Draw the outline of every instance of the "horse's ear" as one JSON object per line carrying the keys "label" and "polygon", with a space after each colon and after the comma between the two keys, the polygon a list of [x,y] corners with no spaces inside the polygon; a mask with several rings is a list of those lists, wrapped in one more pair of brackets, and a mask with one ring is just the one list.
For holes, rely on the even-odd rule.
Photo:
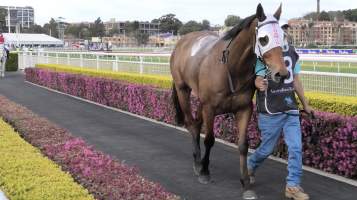
{"label": "horse's ear", "polygon": [[262,5],[259,3],[257,7],[256,16],[260,22],[263,22],[266,18],[266,16],[263,9]]}
{"label": "horse's ear", "polygon": [[275,13],[274,16],[277,20],[279,20],[282,12],[282,2],[279,7]]}

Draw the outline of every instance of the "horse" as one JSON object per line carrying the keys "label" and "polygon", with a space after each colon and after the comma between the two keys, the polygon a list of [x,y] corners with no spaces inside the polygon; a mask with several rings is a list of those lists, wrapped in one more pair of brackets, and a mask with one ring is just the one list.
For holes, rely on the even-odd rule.
{"label": "horse", "polygon": [[[193,169],[200,183],[205,184],[210,183],[209,159],[211,149],[215,142],[213,127],[214,117],[219,114],[230,113],[235,113],[239,135],[238,143],[240,158],[240,173],[244,199],[257,199],[257,195],[251,188],[247,168],[248,144],[246,134],[247,126],[252,114],[253,106],[252,99],[255,92],[255,64],[258,57],[265,64],[270,78],[276,82],[289,75],[283,60],[282,49],[283,33],[278,24],[282,9],[280,4],[274,15],[265,15],[263,7],[259,4],[254,15],[247,17],[229,31],[222,37],[215,33],[206,31],[194,32],[184,35],[177,43],[171,55],[170,62],[170,69],[173,80],[172,97],[176,113],[176,123],[184,126],[192,134],[193,156]],[[191,116],[190,97],[191,93],[197,96],[200,103],[195,117]],[[201,159],[200,138],[201,128],[205,135],[204,141],[205,153]]]}

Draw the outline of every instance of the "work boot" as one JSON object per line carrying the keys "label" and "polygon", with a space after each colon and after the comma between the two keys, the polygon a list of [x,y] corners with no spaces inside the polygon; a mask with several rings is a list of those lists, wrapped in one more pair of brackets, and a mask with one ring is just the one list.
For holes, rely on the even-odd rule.
{"label": "work boot", "polygon": [[299,186],[292,187],[286,186],[285,192],[285,196],[288,198],[295,200],[309,200],[309,195],[305,193],[303,189]]}

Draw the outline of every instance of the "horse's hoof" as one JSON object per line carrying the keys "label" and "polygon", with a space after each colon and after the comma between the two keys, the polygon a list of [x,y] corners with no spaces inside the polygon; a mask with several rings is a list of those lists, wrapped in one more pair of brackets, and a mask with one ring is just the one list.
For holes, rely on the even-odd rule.
{"label": "horse's hoof", "polygon": [[250,185],[254,185],[256,181],[256,180],[254,176],[250,176],[249,179]]}
{"label": "horse's hoof", "polygon": [[202,166],[199,164],[194,163],[193,166],[194,174],[197,176],[199,176]]}
{"label": "horse's hoof", "polygon": [[243,199],[246,200],[257,200],[258,198],[257,194],[252,190],[247,190],[243,192]]}
{"label": "horse's hoof", "polygon": [[203,174],[199,175],[198,180],[201,184],[208,184],[210,181],[210,175],[201,175]]}

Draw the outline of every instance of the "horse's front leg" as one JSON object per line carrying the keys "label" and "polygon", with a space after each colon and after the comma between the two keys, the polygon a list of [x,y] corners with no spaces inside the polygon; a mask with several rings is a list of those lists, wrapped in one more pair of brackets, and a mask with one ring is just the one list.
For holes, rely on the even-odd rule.
{"label": "horse's front leg", "polygon": [[239,111],[236,115],[239,134],[239,139],[238,144],[240,156],[240,167],[241,181],[243,188],[243,199],[257,199],[257,197],[256,193],[252,190],[251,189],[250,184],[247,167],[248,142],[247,139],[247,129],[252,113],[252,104],[251,104],[244,109]]}
{"label": "horse's front leg", "polygon": [[215,139],[213,131],[214,113],[212,108],[208,106],[204,106],[202,112],[202,116],[205,129],[204,131],[205,133],[204,146],[205,144],[205,153],[203,157],[201,162],[202,166],[198,179],[200,183],[205,184],[209,183],[210,180],[209,163],[210,152],[213,145],[214,145]]}

